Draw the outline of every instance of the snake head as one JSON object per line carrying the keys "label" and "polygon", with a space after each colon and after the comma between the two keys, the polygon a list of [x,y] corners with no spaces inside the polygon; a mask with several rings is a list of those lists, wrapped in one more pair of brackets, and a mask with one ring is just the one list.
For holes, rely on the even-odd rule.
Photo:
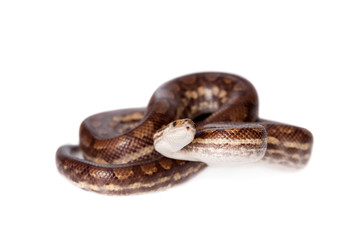
{"label": "snake head", "polygon": [[171,122],[163,128],[157,131],[154,135],[154,145],[156,150],[161,153],[166,152],[176,152],[178,151],[193,141],[196,131],[196,127],[194,122],[190,119],[182,119]]}

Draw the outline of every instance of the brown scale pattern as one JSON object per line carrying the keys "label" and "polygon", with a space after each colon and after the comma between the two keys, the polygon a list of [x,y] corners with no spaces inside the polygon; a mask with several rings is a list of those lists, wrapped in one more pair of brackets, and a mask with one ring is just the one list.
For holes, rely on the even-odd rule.
{"label": "brown scale pattern", "polygon": [[[66,145],[59,148],[56,154],[56,161],[58,170],[73,183],[84,189],[107,194],[129,194],[153,191],[169,187],[184,181],[205,168],[206,164],[198,162],[179,161],[163,157],[153,149],[153,136],[156,131],[170,122],[177,119],[186,118],[197,119],[198,126],[204,126],[208,124],[220,122],[258,122],[264,126],[272,142],[264,159],[281,164],[291,163],[296,166],[303,166],[307,161],[312,147],[312,136],[306,130],[286,125],[258,120],[258,99],[256,91],[252,84],[243,78],[235,75],[223,73],[198,73],[177,78],[162,85],[154,93],[149,102],[147,108],[118,110],[96,114],[84,120],[80,127],[80,141],[79,146]],[[303,154],[302,158],[294,157],[298,154]],[[235,134],[228,132],[230,138]],[[304,150],[304,143],[309,143]],[[206,115],[205,119],[200,117]]]}
{"label": "brown scale pattern", "polygon": [[94,191],[99,193],[110,194],[125,195],[143,192],[147,192],[169,187],[180,183],[188,179],[201,170],[206,167],[206,164],[198,162],[193,162],[174,160],[163,157],[155,161],[144,164],[125,167],[108,165],[97,165],[80,158],[78,156],[80,149],[76,146],[66,145],[59,148],[57,152],[57,167],[61,173],[78,186],[86,190]]}
{"label": "brown scale pattern", "polygon": [[265,121],[260,122],[265,128],[268,134],[269,141],[267,145],[267,150],[265,155],[262,161],[267,161],[273,163],[300,168],[305,166],[308,162],[311,154],[313,141],[313,137],[310,131],[306,129],[285,124],[267,121],[263,120]]}

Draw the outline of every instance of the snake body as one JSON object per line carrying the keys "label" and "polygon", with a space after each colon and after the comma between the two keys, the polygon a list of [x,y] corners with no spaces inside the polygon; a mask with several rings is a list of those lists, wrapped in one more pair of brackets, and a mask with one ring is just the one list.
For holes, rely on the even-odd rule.
{"label": "snake body", "polygon": [[[193,176],[207,166],[204,162],[191,161],[187,159],[177,160],[165,157],[154,149],[154,137],[158,130],[163,128],[171,122],[175,120],[187,118],[194,120],[197,126],[197,134],[192,145],[192,152],[201,149],[208,151],[219,149],[230,158],[235,154],[231,147],[238,147],[227,142],[226,139],[237,142],[253,142],[257,139],[262,139],[263,153],[260,160],[298,168],[303,167],[309,161],[313,139],[311,134],[307,129],[265,120],[258,118],[258,99],[256,91],[250,82],[243,78],[235,75],[215,72],[217,73],[197,73],[177,78],[162,85],[155,91],[146,108],[120,110],[101,113],[92,116],[84,120],[80,127],[80,142],[78,146],[72,145],[66,145],[59,148],[56,154],[56,162],[58,170],[73,183],[84,189],[101,193],[122,195],[152,191],[167,188],[182,182]],[[224,124],[230,125],[237,124],[240,128],[224,127]],[[252,125],[260,126],[263,130],[261,137],[257,128]],[[224,143],[220,146],[219,139]]]}
{"label": "snake body", "polygon": [[196,124],[190,119],[177,120],[158,130],[154,135],[154,146],[156,151],[167,157],[180,160],[185,159],[189,161],[199,161],[204,162],[208,165],[223,165],[227,166],[259,161],[264,157],[267,149],[267,133],[265,129],[261,124],[253,123],[248,123],[230,122],[207,124],[196,129]]}

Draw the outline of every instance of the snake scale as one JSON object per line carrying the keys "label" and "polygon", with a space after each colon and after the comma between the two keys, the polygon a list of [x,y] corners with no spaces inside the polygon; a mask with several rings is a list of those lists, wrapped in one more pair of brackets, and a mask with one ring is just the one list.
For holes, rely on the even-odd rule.
{"label": "snake scale", "polygon": [[[301,168],[307,164],[311,153],[313,138],[311,133],[306,129],[258,118],[258,97],[255,89],[251,83],[242,77],[231,74],[214,72],[192,74],[180,77],[165,83],[156,90],[149,101],[147,108],[127,109],[105,112],[91,116],[84,120],[80,127],[80,145],[63,145],[56,151],[56,164],[59,172],[80,188],[101,193],[116,195],[123,195],[153,191],[167,188],[185,181],[206,167],[207,163],[183,159],[177,160],[163,156],[154,149],[154,136],[157,130],[162,129],[175,120],[187,118],[193,120],[196,124],[196,130],[201,129],[201,134],[196,134],[193,144],[193,151],[198,151],[199,147],[205,151],[222,151],[227,156],[231,156],[232,152],[231,148],[224,150],[224,146],[233,146],[237,144],[230,144],[225,140],[232,139],[250,149],[260,132],[250,124],[255,124],[264,129],[262,144],[266,147],[260,161],[273,163],[297,168]],[[223,124],[238,124],[240,128],[225,128]],[[241,123],[247,127],[241,128]],[[219,138],[223,142],[219,145]]]}

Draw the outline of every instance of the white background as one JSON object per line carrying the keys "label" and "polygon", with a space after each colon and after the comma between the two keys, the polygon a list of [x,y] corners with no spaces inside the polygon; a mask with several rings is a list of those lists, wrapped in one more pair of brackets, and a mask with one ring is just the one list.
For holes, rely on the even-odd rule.
{"label": "white background", "polygon": [[[356,82],[360,79],[360,8],[355,1],[239,1],[122,1],[0,1],[0,38],[1,170],[0,239],[252,239],[360,239],[360,206],[359,188],[360,178],[359,135],[359,87]],[[223,71],[238,74],[250,80],[259,92],[261,117],[272,119],[305,127],[312,131],[315,139],[313,153],[309,165],[302,171],[289,171],[258,165],[252,165],[231,169],[207,169],[185,184],[162,192],[124,197],[113,197],[82,191],[71,184],[57,172],[54,159],[56,148],[65,143],[77,143],[79,123],[88,115],[107,110],[145,106],[154,90],[162,83],[178,76],[199,71]]]}

